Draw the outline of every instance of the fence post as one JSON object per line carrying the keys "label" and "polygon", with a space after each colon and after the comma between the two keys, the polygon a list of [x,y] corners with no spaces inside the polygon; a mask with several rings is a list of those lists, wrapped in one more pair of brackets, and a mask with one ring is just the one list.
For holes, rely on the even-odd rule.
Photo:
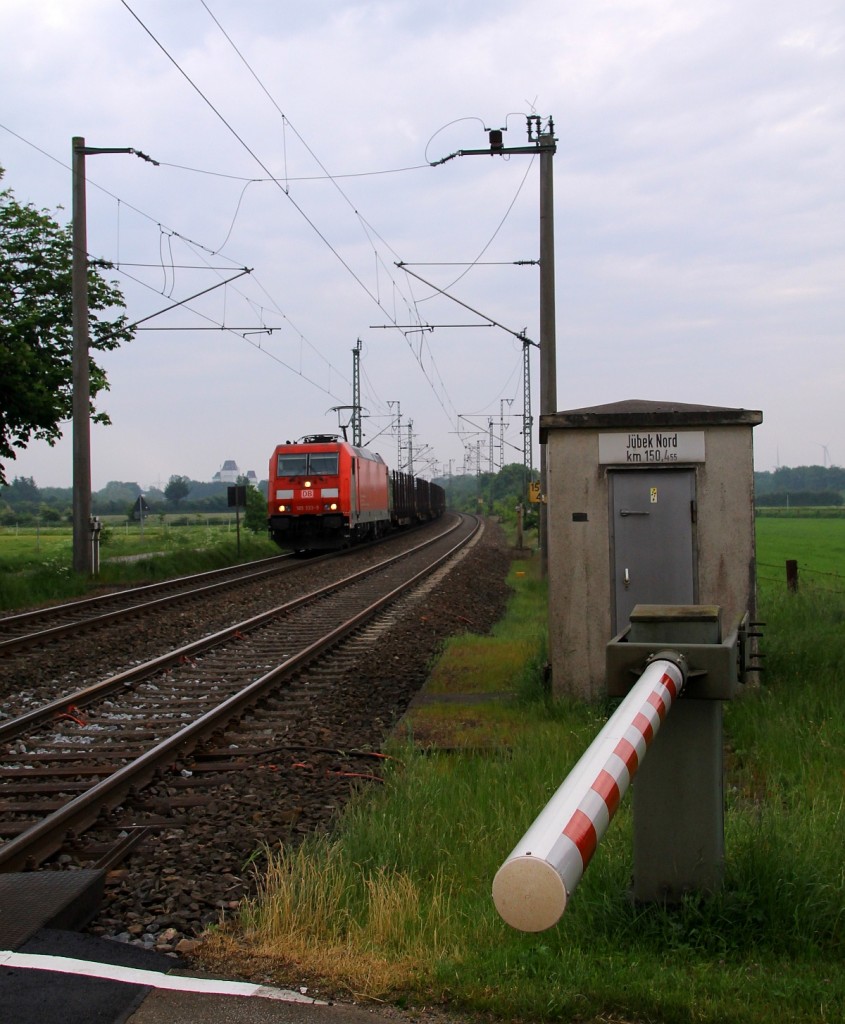
{"label": "fence post", "polygon": [[797,560],[786,560],[786,577],[788,590],[795,593],[798,589],[798,564]]}

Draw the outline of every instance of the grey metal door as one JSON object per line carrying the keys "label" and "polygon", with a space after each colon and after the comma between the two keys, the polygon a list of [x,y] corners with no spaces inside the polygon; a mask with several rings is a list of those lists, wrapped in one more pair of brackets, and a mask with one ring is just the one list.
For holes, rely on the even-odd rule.
{"label": "grey metal door", "polygon": [[611,535],[614,606],[613,611],[613,630],[614,636],[627,626],[630,614],[636,604],[695,604],[697,589],[694,548],[695,496],[695,475],[693,470],[619,471],[609,473],[612,517]]}

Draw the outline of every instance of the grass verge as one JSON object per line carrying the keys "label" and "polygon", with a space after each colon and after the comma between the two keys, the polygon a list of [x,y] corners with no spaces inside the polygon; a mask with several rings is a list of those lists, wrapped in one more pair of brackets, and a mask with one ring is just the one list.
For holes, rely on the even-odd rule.
{"label": "grass verge", "polygon": [[241,531],[239,556],[235,532],[225,528],[185,527],[178,529],[148,530],[145,537],[113,533],[101,547],[101,568],[95,581],[72,571],[72,539],[68,530],[41,531],[36,541],[35,537],[0,533],[0,609],[9,610],[88,595],[99,588],[140,584],[223,567],[234,563],[279,554],[279,548],[264,537]]}
{"label": "grass verge", "polygon": [[260,896],[246,905],[237,927],[212,939],[203,950],[209,964],[221,956],[230,965],[258,956],[263,975],[289,983],[293,976],[337,994],[406,1004],[439,1003],[464,1012],[535,1021],[792,1022],[832,1022],[844,1019],[845,881],[842,852],[845,727],[845,679],[841,641],[845,598],[809,588],[797,595],[767,594],[764,599],[769,670],[766,683],[725,708],[728,755],[725,885],[710,900],[691,897],[679,908],[634,907],[626,897],[631,867],[631,814],[626,800],[600,846],[563,920],[548,932],[532,935],[513,932],[496,916],[489,886],[498,866],[602,725],[607,708],[549,700],[542,687],[544,589],[525,563],[514,563],[510,612],[489,638],[453,639],[432,675],[430,695],[450,694],[449,702],[422,703],[409,714],[382,789],[349,806],[334,836],[313,839],[300,848],[263,851]]}

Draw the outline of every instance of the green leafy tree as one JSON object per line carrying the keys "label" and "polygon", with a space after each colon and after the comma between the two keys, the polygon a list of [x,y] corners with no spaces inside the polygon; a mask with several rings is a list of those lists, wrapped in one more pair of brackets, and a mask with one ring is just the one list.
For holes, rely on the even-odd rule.
{"label": "green leafy tree", "polygon": [[96,515],[122,514],[127,506],[131,506],[142,493],[141,487],[135,482],[109,481],[104,488],[92,494],[92,510]]}
{"label": "green leafy tree", "polygon": [[62,514],[61,510],[49,505],[42,503],[39,509],[39,515],[43,523],[48,524],[59,524],[62,520]]}
{"label": "green leafy tree", "polygon": [[248,483],[246,494],[245,527],[255,533],[261,533],[267,531],[267,520],[268,514],[266,496],[257,488]]}
{"label": "green leafy tree", "polygon": [[[47,212],[17,201],[11,189],[0,190],[0,483],[5,482],[3,460],[15,460],[15,449],[24,448],[34,438],[54,444],[60,435],[60,423],[72,416],[72,234],[70,224],[63,227]],[[108,265],[89,262],[88,272],[90,351],[110,351],[134,336],[123,311],[124,297],[115,283],[106,281],[97,269]],[[93,358],[89,358],[91,411],[94,422],[109,423],[107,415],[94,409],[93,399],[109,386],[105,373]],[[97,316],[109,312],[112,318]]]}
{"label": "green leafy tree", "polygon": [[33,477],[15,477],[11,484],[3,488],[3,497],[12,507],[25,503],[35,504],[41,500],[41,493]]}
{"label": "green leafy tree", "polygon": [[164,495],[167,501],[175,506],[191,492],[191,480],[186,476],[172,475],[164,490]]}

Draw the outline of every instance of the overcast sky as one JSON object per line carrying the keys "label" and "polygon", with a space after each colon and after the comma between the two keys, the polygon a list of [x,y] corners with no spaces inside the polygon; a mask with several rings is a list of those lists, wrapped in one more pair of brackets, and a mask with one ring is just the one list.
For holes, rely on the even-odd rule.
{"label": "overcast sky", "polygon": [[[440,158],[487,144],[487,128],[506,128],[506,146],[526,145],[527,114],[554,119],[558,410],[635,398],[761,409],[765,420],[755,431],[756,468],[845,461],[845,2],[833,0],[372,0],[0,0],[0,164],[17,198],[70,219],[72,136],[93,147],[134,147],[161,162],[158,168],[129,154],[88,157],[88,251],[112,261],[133,323],[250,268],[253,273],[144,323],[132,343],[102,358],[112,386],[99,402],[114,423],[91,432],[94,489],[114,479],[162,486],[173,473],[209,480],[227,458],[264,478],[276,442],[336,429],[352,400],[352,349],[360,338],[365,439],[396,465],[396,410],[412,428],[416,472],[461,471],[468,444],[487,469],[489,420],[498,443],[504,413],[506,462],[521,462],[522,345],[511,331],[539,340],[539,270],[539,229],[539,161],[529,156]],[[45,486],[71,485],[70,428],[57,447],[34,444],[5,468]],[[395,266],[400,263],[502,326],[496,328]],[[539,363],[531,350],[536,455]]]}

